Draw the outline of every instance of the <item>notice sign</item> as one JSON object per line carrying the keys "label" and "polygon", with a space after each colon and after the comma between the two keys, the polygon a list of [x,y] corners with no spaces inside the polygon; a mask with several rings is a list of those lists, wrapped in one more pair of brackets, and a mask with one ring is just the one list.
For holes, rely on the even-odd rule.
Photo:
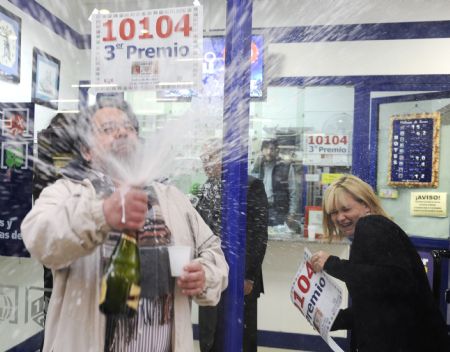
{"label": "notice sign", "polygon": [[440,217],[447,217],[447,192],[411,192],[410,206],[410,210],[411,216],[417,216]]}
{"label": "notice sign", "polygon": [[350,166],[351,164],[349,141],[350,139],[348,135],[338,135],[330,134],[317,133],[313,134],[304,134],[303,153],[303,165],[330,166]]}
{"label": "notice sign", "polygon": [[329,337],[329,332],[334,321],[339,311],[342,300],[342,291],[334,282],[332,278],[324,272],[314,273],[311,264],[311,252],[305,247],[303,260],[294,279],[291,290],[291,300],[307,320],[335,352],[343,350]]}
{"label": "notice sign", "polygon": [[186,7],[93,15],[92,23],[92,50],[91,71],[92,83],[96,91],[109,92],[132,90],[143,90],[155,88],[163,89],[168,88],[196,88],[200,86],[202,71],[202,58],[203,18],[201,6]]}
{"label": "notice sign", "polygon": [[322,180],[321,181],[323,185],[328,185],[332,183],[342,177],[345,174],[337,173],[322,173],[321,176]]}
{"label": "notice sign", "polygon": [[389,176],[388,185],[392,186],[415,187],[438,187],[439,155],[439,147],[440,113],[434,113],[432,114],[419,114],[395,116],[391,117],[390,143]]}

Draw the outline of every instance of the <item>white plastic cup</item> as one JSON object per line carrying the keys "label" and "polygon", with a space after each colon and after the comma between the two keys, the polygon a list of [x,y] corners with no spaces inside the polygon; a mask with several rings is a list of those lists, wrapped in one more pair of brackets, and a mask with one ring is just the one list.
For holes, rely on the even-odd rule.
{"label": "white plastic cup", "polygon": [[308,225],[308,240],[310,241],[314,241],[316,239],[316,235],[317,227],[316,225]]}
{"label": "white plastic cup", "polygon": [[184,271],[183,268],[186,265],[191,261],[192,248],[189,246],[173,245],[175,246],[168,246],[171,274],[174,278],[182,275]]}

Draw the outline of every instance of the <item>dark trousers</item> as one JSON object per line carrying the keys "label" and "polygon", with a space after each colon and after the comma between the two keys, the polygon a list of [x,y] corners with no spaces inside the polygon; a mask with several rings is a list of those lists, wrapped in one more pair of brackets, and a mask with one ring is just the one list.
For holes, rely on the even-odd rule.
{"label": "dark trousers", "polygon": [[217,306],[199,306],[199,336],[200,352],[217,352],[221,351],[220,346],[218,342],[220,336],[216,336],[218,331],[217,326],[219,306],[221,303],[220,301]]}
{"label": "dark trousers", "polygon": [[257,352],[257,300],[259,298],[251,294],[244,297],[244,322],[243,345],[243,352]]}
{"label": "dark trousers", "polygon": [[[201,352],[222,352],[222,347],[218,326],[218,319],[223,313],[222,299],[217,306],[199,306],[199,340]],[[243,343],[243,352],[257,352],[257,298],[252,295],[244,296],[244,320]]]}

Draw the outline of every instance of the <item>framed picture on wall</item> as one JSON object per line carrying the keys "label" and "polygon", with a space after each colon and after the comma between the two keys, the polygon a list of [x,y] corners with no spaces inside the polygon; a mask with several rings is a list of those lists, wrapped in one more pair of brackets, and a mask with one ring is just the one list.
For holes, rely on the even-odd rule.
{"label": "framed picture on wall", "polygon": [[33,61],[32,84],[32,101],[38,104],[46,106],[55,109],[59,106],[57,102],[59,94],[60,68],[60,60],[34,47],[33,52]]}
{"label": "framed picture on wall", "polygon": [[28,164],[29,158],[28,154],[29,148],[29,141],[5,141],[1,143],[0,150],[1,150],[0,157],[0,169],[28,169]]}
{"label": "framed picture on wall", "polygon": [[8,103],[4,104],[0,104],[0,122],[1,120],[0,129],[0,136],[7,138],[12,138],[16,139],[25,138],[33,138],[33,123],[32,118],[30,115],[30,109],[25,105],[18,103],[17,105]]}
{"label": "framed picture on wall", "polygon": [[17,16],[0,6],[0,79],[15,83],[20,83],[20,69],[21,35],[21,18]]}

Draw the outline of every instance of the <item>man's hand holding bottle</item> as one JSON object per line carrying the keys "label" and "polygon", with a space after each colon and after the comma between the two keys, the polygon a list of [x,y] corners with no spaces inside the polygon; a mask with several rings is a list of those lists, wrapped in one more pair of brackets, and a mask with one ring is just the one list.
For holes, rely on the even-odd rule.
{"label": "man's hand holding bottle", "polygon": [[117,230],[139,230],[144,226],[148,208],[147,204],[148,202],[148,197],[146,192],[141,189],[135,188],[129,188],[128,190],[118,189],[110,196],[105,199],[103,203],[103,210],[106,222],[113,228]]}

